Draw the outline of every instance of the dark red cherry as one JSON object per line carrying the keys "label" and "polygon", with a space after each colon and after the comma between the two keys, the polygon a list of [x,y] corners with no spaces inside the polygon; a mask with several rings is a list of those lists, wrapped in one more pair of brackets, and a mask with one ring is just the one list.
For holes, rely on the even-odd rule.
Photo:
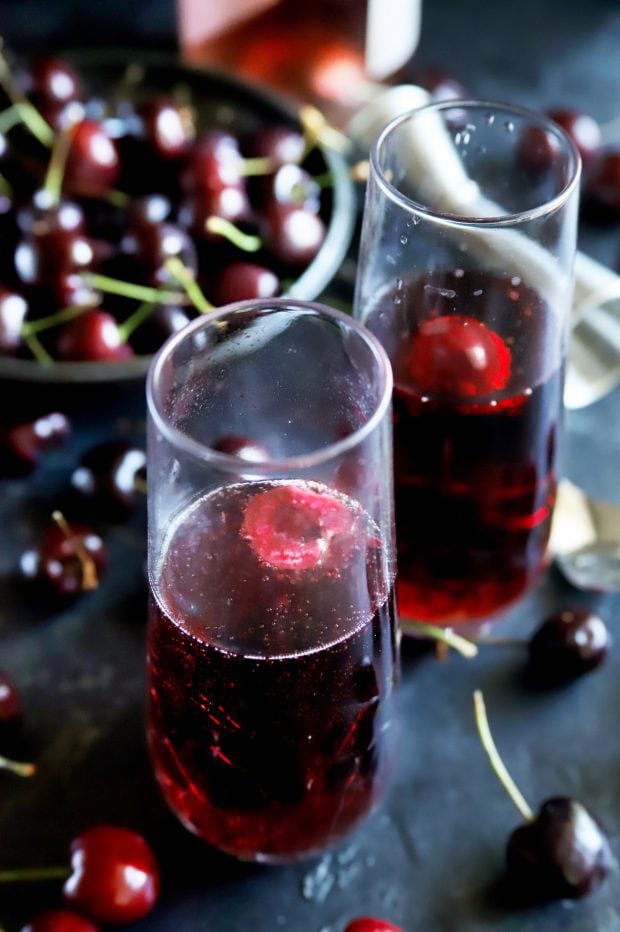
{"label": "dark red cherry", "polygon": [[132,349],[123,340],[117,323],[113,316],[102,310],[88,310],[62,326],[57,341],[57,353],[60,360],[75,361],[115,361],[127,359],[133,354]]}
{"label": "dark red cherry", "polygon": [[79,496],[81,507],[88,508],[90,514],[95,514],[107,520],[121,520],[129,516],[140,496],[136,486],[136,478],[146,467],[146,456],[144,450],[119,441],[109,441],[88,450],[71,476],[70,482],[73,490]]}
{"label": "dark red cherry", "polygon": [[28,305],[22,296],[0,285],[0,354],[13,354],[21,345],[21,331],[28,309]]}
{"label": "dark red cherry", "polygon": [[555,797],[544,802],[535,818],[514,830],[509,839],[507,847],[507,863],[510,878],[526,899],[577,899],[593,892],[604,881],[615,862],[602,827],[581,803],[568,797]]}
{"label": "dark red cherry", "polygon": [[300,164],[305,152],[305,141],[303,135],[295,129],[279,126],[261,128],[253,135],[248,144],[248,150],[251,156],[270,159],[275,165],[283,165],[287,163]]}
{"label": "dark red cherry", "polygon": [[610,634],[604,622],[598,615],[589,612],[566,610],[548,617],[529,640],[529,672],[536,681],[545,684],[556,684],[570,681],[598,667],[606,658],[610,645]]}
{"label": "dark red cherry", "polygon": [[183,308],[172,305],[158,305],[153,308],[148,317],[130,336],[130,342],[135,354],[147,355],[156,352],[169,337],[180,330],[189,323],[190,318]]}
{"label": "dark red cherry", "polygon": [[170,219],[172,211],[172,205],[170,200],[165,194],[153,193],[133,198],[127,209],[126,220],[127,227],[133,229],[147,225],[161,223]]}
{"label": "dark red cherry", "polygon": [[159,896],[159,871],[156,859],[146,840],[140,835],[127,829],[106,825],[98,825],[90,828],[74,839],[70,847],[72,871],[63,888],[65,899],[98,921],[115,926],[128,924],[139,921],[151,912]]}
{"label": "dark red cherry", "polygon": [[298,267],[307,265],[314,259],[324,240],[326,232],[325,225],[320,217],[306,208],[290,204],[276,204],[271,204],[262,219],[261,230],[265,245],[277,260],[285,265]]}
{"label": "dark red cherry", "polygon": [[580,110],[556,108],[548,111],[548,116],[564,129],[575,145],[584,164],[587,165],[600,150],[602,143],[602,136],[600,126],[596,120]]}
{"label": "dark red cherry", "polygon": [[584,208],[593,219],[604,221],[617,221],[620,217],[620,148],[611,148],[602,152],[593,160],[586,173],[583,194]]}
{"label": "dark red cherry", "polygon": [[408,362],[409,373],[419,390],[423,392],[452,394],[462,397],[485,395],[504,388],[509,380],[511,368],[511,354],[507,346],[498,334],[476,319],[458,315],[445,315],[424,321],[412,340]]}
{"label": "dark red cherry", "polygon": [[149,283],[155,285],[164,284],[170,280],[170,275],[165,266],[167,261],[171,258],[179,259],[188,270],[196,274],[198,267],[196,248],[190,236],[180,227],[170,223],[153,223],[138,225],[124,237],[121,246],[123,252],[132,257],[146,270]]}
{"label": "dark red cherry", "polygon": [[21,928],[21,932],[99,932],[100,927],[78,913],[65,909],[50,909],[37,915]]}
{"label": "dark red cherry", "polygon": [[235,262],[224,266],[216,277],[213,287],[213,299],[217,305],[222,305],[255,298],[268,298],[278,296],[281,290],[280,281],[277,275],[267,268],[248,262]]}
{"label": "dark red cherry", "polygon": [[50,107],[58,108],[72,101],[80,100],[82,96],[81,82],[75,69],[67,62],[55,56],[45,56],[35,60],[30,69],[31,92],[36,104],[41,108]]}
{"label": "dark red cherry", "polygon": [[547,173],[553,164],[560,149],[559,139],[552,133],[539,126],[529,125],[521,133],[517,146],[517,155],[519,162],[530,177],[536,179]]}
{"label": "dark red cherry", "polygon": [[219,131],[215,131],[197,139],[187,157],[181,179],[183,189],[187,192],[206,191],[217,192],[227,188],[239,188],[244,186],[244,180],[241,173],[243,161],[237,140],[232,135]]}
{"label": "dark red cherry", "polygon": [[194,126],[186,109],[178,107],[175,103],[167,99],[159,99],[150,101],[143,107],[141,112],[144,122],[145,139],[157,155],[164,159],[179,159],[187,152],[194,136]]}
{"label": "dark red cherry", "polygon": [[74,231],[83,234],[85,233],[85,214],[83,209],[77,202],[65,199],[58,201],[54,198],[44,189],[40,189],[34,192],[30,201],[22,204],[17,212],[17,222],[19,227],[24,234],[30,234],[39,235],[51,233],[58,230]]}
{"label": "dark red cherry", "polygon": [[15,476],[27,474],[34,469],[46,449],[67,439],[70,433],[70,423],[66,416],[59,412],[52,412],[29,422],[16,424],[6,429],[0,437],[0,474]]}
{"label": "dark red cherry", "polygon": [[120,171],[120,158],[114,142],[100,123],[90,120],[84,120],[73,129],[70,147],[65,167],[64,184],[70,190],[82,193],[93,193],[112,187],[116,184]]}
{"label": "dark red cherry", "polygon": [[23,712],[21,697],[18,689],[15,683],[8,673],[0,669],[0,738],[4,738],[8,736],[12,737],[20,727],[22,722]]}
{"label": "dark red cherry", "polygon": [[294,164],[284,164],[278,168],[274,174],[265,179],[265,198],[266,202],[273,201],[283,204],[292,204],[303,207],[315,213],[319,213],[321,205],[321,195],[320,188],[307,171]]}
{"label": "dark red cherry", "polygon": [[[95,588],[99,578],[107,563],[107,550],[101,537],[89,526],[72,522],[69,526],[69,534],[59,526],[53,524],[43,532],[36,546],[25,551],[20,558],[20,572],[25,579],[37,582],[47,590],[63,597],[72,597],[89,588]],[[92,567],[84,564],[83,554],[84,550],[92,563]]]}
{"label": "dark red cherry", "polygon": [[359,917],[348,923],[343,932],[405,932],[402,928],[382,919],[374,917]]}
{"label": "dark red cherry", "polygon": [[248,196],[245,187],[236,187],[232,186],[215,190],[207,189],[198,190],[186,198],[179,211],[179,221],[185,227],[191,230],[196,237],[211,240],[221,238],[212,234],[206,228],[207,220],[213,216],[220,217],[234,224],[242,223],[250,218],[252,212]]}

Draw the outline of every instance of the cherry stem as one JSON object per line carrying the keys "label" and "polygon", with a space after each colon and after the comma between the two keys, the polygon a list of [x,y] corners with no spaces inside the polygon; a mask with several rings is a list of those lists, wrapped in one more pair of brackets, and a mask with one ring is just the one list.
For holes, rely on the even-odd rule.
{"label": "cherry stem", "polygon": [[0,133],[4,134],[17,125],[22,123],[23,121],[20,108],[14,104],[0,113]]}
{"label": "cherry stem", "polygon": [[54,360],[43,346],[34,333],[24,333],[22,330],[22,337],[24,342],[28,347],[36,361],[42,365],[47,366],[54,364]]}
{"label": "cherry stem", "polygon": [[4,883],[40,881],[61,879],[65,879],[70,876],[71,870],[66,866],[50,866],[46,867],[22,868],[9,869],[0,871],[0,883]]}
{"label": "cherry stem", "polygon": [[48,168],[44,183],[44,191],[49,194],[51,201],[51,206],[57,206],[60,200],[65,167],[71,145],[73,134],[73,127],[58,134],[53,146]]}
{"label": "cherry stem", "polygon": [[495,745],[489,726],[483,695],[480,690],[475,690],[473,695],[475,719],[481,742],[493,769],[500,782],[526,822],[532,822],[534,818],[534,813],[516,785],[505,766]]}
{"label": "cherry stem", "polygon": [[170,274],[183,288],[188,297],[195,307],[201,313],[208,313],[214,309],[214,305],[209,302],[197,282],[192,272],[176,257],[170,257],[165,264],[165,268]]}
{"label": "cherry stem", "polygon": [[245,252],[255,252],[259,251],[262,245],[262,241],[258,236],[246,234],[231,222],[223,218],[216,216],[209,216],[205,222],[205,228],[208,232],[222,236],[240,249]]}
{"label": "cherry stem", "polygon": [[31,777],[36,771],[36,765],[32,763],[20,762],[9,759],[2,755],[0,755],[0,770],[6,770],[20,777]]}
{"label": "cherry stem", "polygon": [[87,591],[96,589],[99,582],[95,562],[88,552],[82,541],[78,536],[74,534],[64,516],[60,511],[57,510],[52,513],[52,517],[72,546],[80,563],[82,571],[82,590]]}
{"label": "cherry stem", "polygon": [[240,174],[245,177],[265,176],[273,173],[276,169],[277,165],[273,158],[269,157],[257,157],[253,158],[244,158],[240,160],[239,166]]}
{"label": "cherry stem", "polygon": [[45,317],[29,322],[23,324],[21,330],[21,335],[23,339],[56,326],[60,325],[69,321],[95,306],[95,303],[83,305],[71,305],[59,311]]}
{"label": "cherry stem", "polygon": [[4,175],[0,174],[0,194],[8,197],[12,198],[14,194],[14,191],[12,186],[8,180]]}
{"label": "cherry stem", "polygon": [[405,618],[401,618],[401,627],[404,634],[420,634],[444,644],[460,653],[463,656],[469,659],[475,657],[478,653],[478,649],[476,645],[467,639],[448,628],[442,628],[423,622],[419,622]]}
{"label": "cherry stem", "polygon": [[304,156],[319,143],[342,152],[349,151],[352,142],[343,134],[330,125],[321,111],[308,104],[301,107],[299,114],[299,118],[302,125],[305,143],[305,151]]}
{"label": "cherry stem", "polygon": [[350,170],[350,177],[355,182],[367,182],[369,177],[370,167],[369,160],[365,159],[355,163]]}
{"label": "cherry stem", "polygon": [[175,292],[139,285],[98,274],[86,274],[82,278],[94,287],[101,291],[125,297],[139,301],[160,304],[181,303],[185,302],[185,295]]}
{"label": "cherry stem", "polygon": [[0,83],[13,105],[18,111],[22,121],[33,135],[46,147],[51,148],[55,138],[53,130],[30,101],[19,92],[13,83],[8,63],[4,55],[0,50]]}
{"label": "cherry stem", "polygon": [[[333,174],[330,169],[312,178],[313,182],[322,190],[333,186],[334,180]],[[303,194],[303,185],[297,185],[293,188],[299,188],[301,193]]]}
{"label": "cherry stem", "polygon": [[130,335],[148,318],[152,311],[154,306],[153,302],[142,302],[136,310],[118,326],[118,331],[123,342],[127,342]]}
{"label": "cherry stem", "polygon": [[472,639],[476,644],[484,646],[521,646],[527,643],[527,639],[524,638],[495,635],[486,635],[483,634],[472,637]]}

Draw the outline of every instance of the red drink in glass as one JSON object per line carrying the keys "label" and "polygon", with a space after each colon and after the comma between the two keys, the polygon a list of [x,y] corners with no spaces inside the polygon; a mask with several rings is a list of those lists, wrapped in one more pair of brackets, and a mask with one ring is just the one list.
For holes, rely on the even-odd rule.
{"label": "red drink in glass", "polygon": [[[502,278],[479,272],[435,272],[386,294],[368,314],[367,323],[389,349],[394,369],[394,445],[399,609],[403,617],[450,625],[489,617],[520,596],[536,578],[544,564],[557,481],[557,437],[562,387],[561,358],[549,367],[547,347],[558,345],[558,318],[536,293],[516,278]],[[481,363],[470,367],[465,357]]]}
{"label": "red drink in glass", "polygon": [[149,640],[149,741],[156,774],[166,799],[183,823],[210,843],[237,857],[275,862],[312,855],[344,835],[372,808],[383,786],[390,757],[393,677],[396,666],[393,602],[382,539],[376,526],[356,502],[319,484],[253,481],[226,486],[194,502],[176,521],[154,572]]}

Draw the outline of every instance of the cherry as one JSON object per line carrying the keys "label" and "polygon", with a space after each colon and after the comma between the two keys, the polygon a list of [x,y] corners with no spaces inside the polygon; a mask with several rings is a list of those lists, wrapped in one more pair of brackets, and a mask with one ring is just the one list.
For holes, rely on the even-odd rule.
{"label": "cherry", "polygon": [[69,302],[77,284],[67,286],[72,281],[69,277],[91,269],[95,257],[92,242],[78,230],[70,230],[58,228],[36,235],[31,235],[25,238],[18,244],[15,254],[15,267],[20,280],[26,285],[51,292],[62,306]]}
{"label": "cherry", "polygon": [[116,320],[108,313],[102,310],[89,310],[63,325],[60,331],[57,342],[57,352],[60,359],[75,361],[116,361],[126,359],[134,354],[131,347],[123,340]]}
{"label": "cherry", "polygon": [[584,206],[587,212],[595,219],[603,221],[617,221],[620,217],[620,148],[611,148],[602,152],[598,157],[594,159],[586,174],[584,190]]}
{"label": "cherry", "polygon": [[16,424],[6,429],[0,439],[0,472],[5,475],[25,475],[35,468],[45,450],[49,447],[67,439],[70,433],[70,425],[66,416],[59,412],[52,412],[29,422]]}
{"label": "cherry", "polygon": [[575,145],[585,166],[598,154],[602,143],[602,135],[600,127],[597,121],[589,115],[578,110],[557,108],[548,111],[548,116],[564,129]]}
{"label": "cherry", "polygon": [[281,291],[280,281],[276,274],[267,268],[248,262],[234,262],[223,267],[216,278],[213,287],[213,296],[215,303],[221,305],[256,298],[268,298],[278,296]]}
{"label": "cherry", "polygon": [[416,76],[416,81],[429,92],[434,101],[441,101],[462,100],[468,96],[465,88],[462,83],[449,73],[440,68],[430,66],[419,71]]}
{"label": "cherry", "polygon": [[241,172],[243,161],[237,140],[232,135],[219,131],[214,131],[198,138],[187,157],[181,180],[182,186],[186,192],[191,193],[201,190],[215,192],[228,188],[243,188],[243,180]]}
{"label": "cherry", "polygon": [[536,179],[544,175],[551,167],[561,147],[556,136],[539,126],[530,125],[525,128],[521,134],[517,147],[517,157],[521,165],[531,178]]}
{"label": "cherry", "polygon": [[165,266],[168,259],[174,257],[179,259],[185,267],[196,274],[198,266],[196,249],[192,240],[187,233],[178,226],[165,222],[152,222],[137,225],[122,241],[121,248],[126,254],[132,256],[148,273],[149,283],[153,285],[163,284],[170,280],[170,276]]}
{"label": "cherry", "polygon": [[284,164],[278,168],[274,174],[266,178],[264,184],[266,202],[273,201],[282,204],[292,204],[304,207],[314,213],[320,213],[320,187],[308,172],[294,164]]}
{"label": "cherry", "polygon": [[83,193],[94,193],[114,186],[120,173],[120,158],[114,142],[101,124],[92,120],[84,120],[75,127],[72,133],[70,147],[65,166],[64,181],[67,188]]}
{"label": "cherry", "polygon": [[172,205],[170,199],[165,194],[153,193],[134,198],[128,206],[126,214],[126,223],[129,228],[134,230],[145,225],[157,224],[169,220],[172,212]]}
{"label": "cherry", "polygon": [[412,341],[408,362],[409,372],[419,390],[423,392],[456,394],[461,397],[470,397],[487,394],[504,388],[510,379],[511,361],[510,351],[500,336],[476,319],[458,315],[446,315],[424,321]]}
{"label": "cherry", "polygon": [[64,909],[51,909],[37,915],[21,928],[21,932],[99,932],[99,926],[75,912]]}
{"label": "cherry", "polygon": [[31,83],[30,92],[37,106],[42,109],[51,108],[59,108],[73,101],[80,100],[82,96],[81,82],[75,70],[65,61],[55,56],[44,56],[34,61],[30,70],[30,79]]}
{"label": "cherry", "polygon": [[74,839],[70,846],[72,873],[62,888],[67,901],[83,910],[98,921],[112,925],[123,925],[138,921],[151,912],[159,896],[159,870],[154,854],[144,838],[140,835],[127,829],[106,825],[98,825],[90,828]]}
{"label": "cherry", "polygon": [[38,582],[47,590],[63,597],[72,597],[86,590],[97,586],[99,577],[104,570],[107,563],[107,550],[101,537],[90,527],[83,524],[73,523],[64,527],[52,525],[43,532],[36,546],[24,552],[20,559],[20,571],[25,579]]}
{"label": "cherry", "polygon": [[61,230],[72,231],[85,234],[85,213],[83,209],[77,202],[65,199],[58,200],[45,189],[39,189],[33,193],[31,200],[20,207],[17,213],[17,224],[23,233],[39,235]]}
{"label": "cherry", "polygon": [[12,354],[18,350],[22,343],[21,335],[22,327],[28,311],[28,306],[23,296],[0,285],[0,354]]}
{"label": "cherry", "polygon": [[253,495],[246,507],[241,532],[251,543],[259,558],[276,569],[301,570],[328,564],[328,554],[335,541],[342,537],[351,535],[355,519],[344,503],[334,496],[291,484],[287,484]]}
{"label": "cherry", "polygon": [[270,458],[269,452],[262,444],[247,437],[236,435],[230,435],[219,438],[213,445],[213,449],[241,459],[250,462],[256,463],[267,462]]}
{"label": "cherry", "polygon": [[164,159],[180,159],[188,150],[194,135],[194,129],[187,112],[168,99],[156,99],[150,101],[143,107],[141,112],[144,122],[144,129],[146,140],[158,156]]}
{"label": "cherry", "polygon": [[321,218],[306,208],[291,204],[272,203],[264,214],[261,229],[265,244],[279,262],[289,266],[307,266],[317,254],[325,238],[325,226]]}
{"label": "cherry", "polygon": [[248,150],[253,157],[270,159],[274,165],[283,165],[287,163],[300,163],[305,153],[305,141],[303,135],[298,131],[291,128],[277,126],[264,128],[255,133],[249,142]]}
{"label": "cherry", "polygon": [[561,683],[569,681],[598,667],[606,658],[610,643],[609,632],[603,620],[591,612],[566,610],[548,617],[529,640],[529,670],[535,680],[547,684]]}
{"label": "cherry", "polygon": [[0,670],[0,737],[4,739],[8,736],[13,737],[21,725],[23,715],[23,711],[21,697],[17,687],[12,678],[4,670]]}
{"label": "cherry", "polygon": [[374,917],[360,917],[349,922],[343,932],[404,932],[401,928],[385,920]]}
{"label": "cherry", "polygon": [[509,839],[507,849],[507,863],[510,876],[526,895],[541,899],[581,898],[598,888],[614,865],[614,860],[607,840],[601,826],[581,803],[573,799],[559,796],[549,799],[542,804],[536,817],[531,821],[515,829]]}
{"label": "cherry", "polygon": [[72,488],[78,496],[82,506],[87,507],[91,513],[103,517],[107,520],[121,520],[127,518],[132,511],[140,495],[136,486],[136,479],[146,467],[146,456],[143,450],[120,441],[116,440],[101,444],[89,450],[82,458],[79,465],[72,474],[70,480]]}
{"label": "cherry", "polygon": [[190,318],[183,308],[172,305],[162,305],[154,307],[147,318],[130,336],[130,343],[135,353],[147,355],[156,352],[171,335],[177,332],[189,323]]}

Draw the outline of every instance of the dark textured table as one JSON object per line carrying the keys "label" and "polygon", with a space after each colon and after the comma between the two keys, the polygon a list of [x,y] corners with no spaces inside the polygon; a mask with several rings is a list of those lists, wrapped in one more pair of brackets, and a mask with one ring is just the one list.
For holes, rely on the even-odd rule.
{"label": "dark textured table", "polygon": [[[27,722],[22,749],[38,761],[38,775],[28,781],[0,773],[0,867],[65,862],[70,838],[92,822],[124,823],[147,834],[162,861],[163,890],[160,904],[150,917],[134,927],[145,932],[278,932],[341,932],[347,920],[361,913],[383,915],[410,932],[474,932],[509,930],[615,932],[620,929],[620,871],[593,896],[583,902],[517,910],[505,901],[500,886],[505,840],[519,817],[491,772],[476,735],[471,706],[473,688],[484,690],[497,743],[522,790],[533,806],[554,793],[572,794],[589,804],[606,824],[616,856],[620,856],[620,644],[600,670],[565,689],[542,692],[528,690],[522,677],[524,654],[520,648],[484,648],[476,660],[418,658],[405,646],[401,698],[402,723],[398,765],[384,804],[350,840],[319,861],[287,868],[261,868],[238,864],[212,852],[181,828],[161,803],[149,767],[143,735],[145,584],[144,512],[140,507],[128,524],[105,528],[112,559],[101,588],[54,615],[27,600],[14,578],[17,557],[63,496],[69,473],[81,452],[100,440],[123,435],[143,443],[143,397],[140,386],[76,395],[64,402],[74,409],[75,436],[27,481],[3,481],[0,487],[0,666],[11,671],[23,689]],[[580,105],[604,122],[620,113],[620,7],[610,0],[498,3],[427,0],[419,60],[449,67],[475,95],[541,106]],[[620,394],[619,390],[590,408],[568,414],[563,473],[597,495],[620,501]],[[586,595],[570,588],[552,568],[533,594],[511,612],[499,630],[526,635],[546,613],[564,606],[595,606],[614,631],[620,617],[620,597]],[[0,927],[12,932],[39,908],[59,902],[59,885],[49,883],[0,889]],[[587,251],[614,265],[620,254],[620,225],[603,230],[581,228],[581,244]],[[18,399],[13,386],[0,386],[3,408]]]}

